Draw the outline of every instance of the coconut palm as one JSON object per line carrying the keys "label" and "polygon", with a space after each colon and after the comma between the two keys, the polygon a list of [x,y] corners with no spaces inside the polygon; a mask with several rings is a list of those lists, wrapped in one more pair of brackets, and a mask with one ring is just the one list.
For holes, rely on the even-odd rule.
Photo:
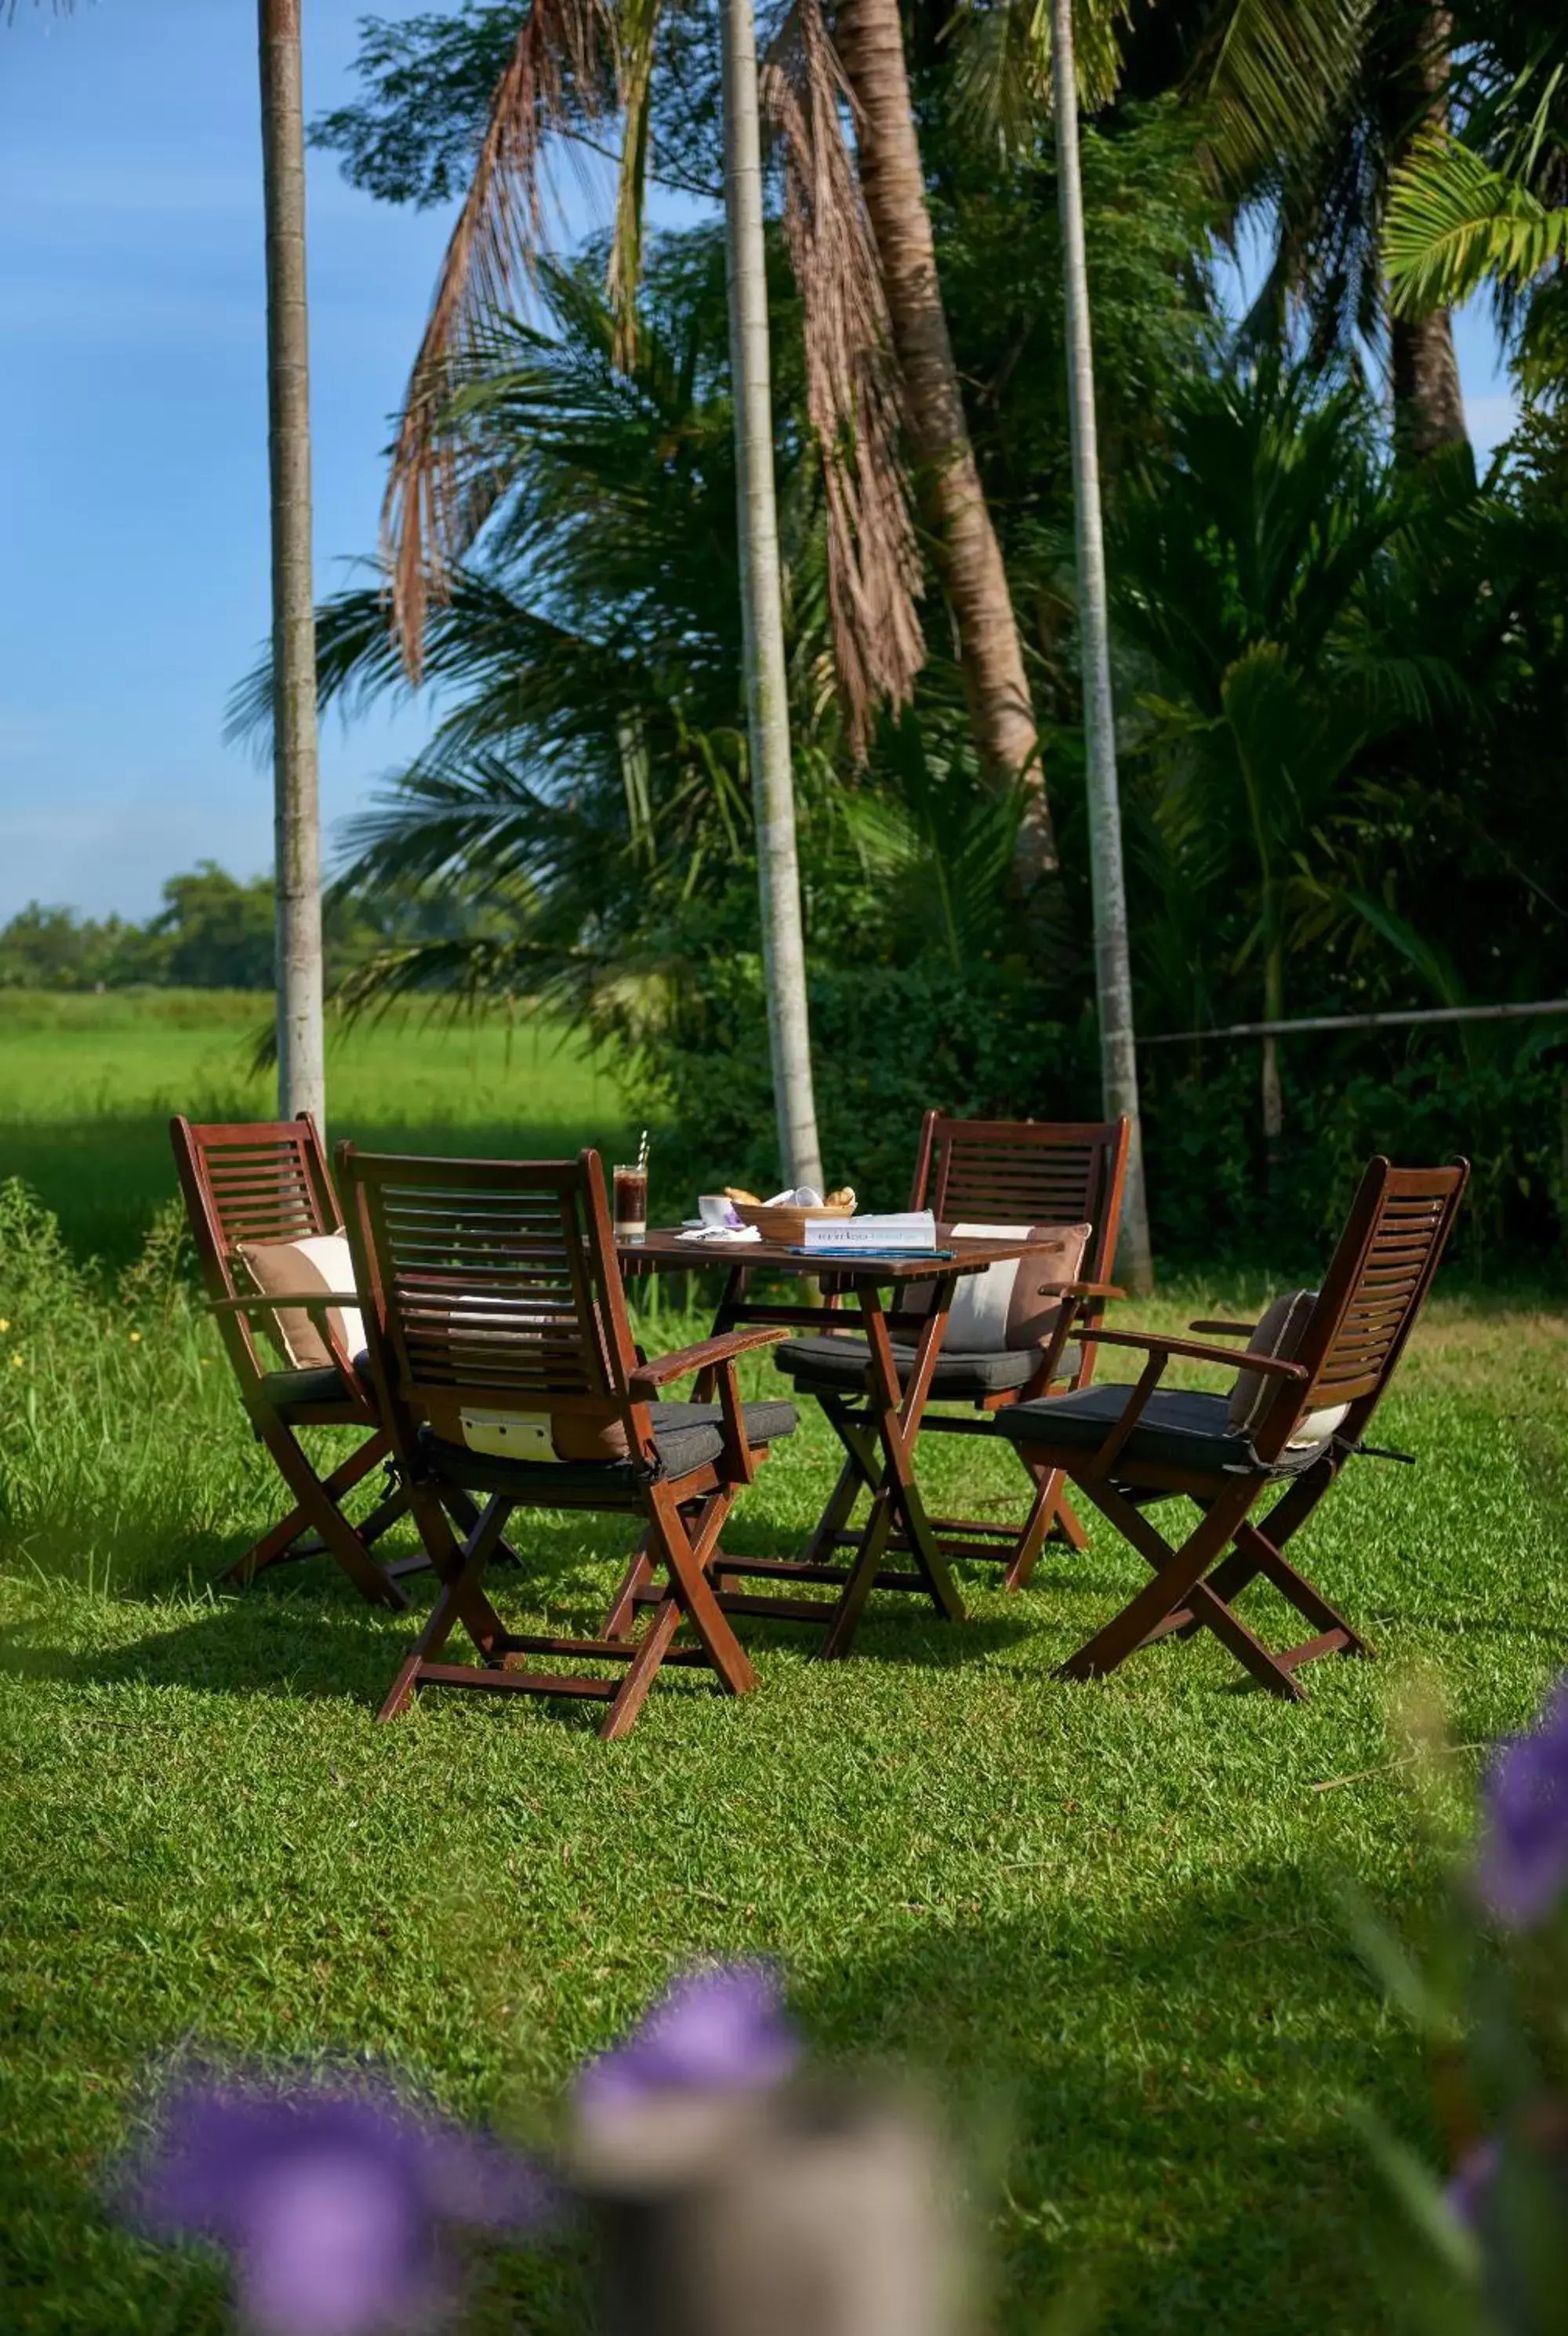
{"label": "coconut palm", "polygon": [[[454,569],[425,626],[424,674],[442,713],[430,744],[353,829],[347,885],[440,887],[463,900],[472,927],[384,952],[353,983],[349,1003],[422,988],[462,996],[549,994],[599,1029],[657,1011],[751,866],[737,539],[736,443],[729,388],[722,248],[705,235],[657,254],[639,309],[635,355],[628,359],[596,259],[541,264],[537,293],[549,326],[499,317],[473,346],[459,416],[472,463],[485,477],[489,515],[469,560]],[[318,629],[321,699],[352,709],[410,686],[377,579],[323,603]],[[786,438],[780,461],[789,568],[805,614],[792,612],[797,704],[827,647],[820,588],[820,520],[807,471]],[[270,672],[262,667],[236,700],[233,729],[258,730],[269,717]],[[813,742],[809,710],[802,707],[802,741]]]}
{"label": "coconut palm", "polygon": [[[907,436],[934,560],[944,582],[979,747],[997,775],[1022,773],[1032,801],[1021,853],[1030,873],[1053,863],[1054,849],[1018,638],[993,528],[979,486],[941,303],[897,15],[869,0],[825,19],[816,0],[794,0],[773,42],[764,76],[765,104],[784,177],[785,239],[802,287],[808,355],[807,405],[825,470],[836,669],[851,735],[863,745],[875,706],[907,703],[925,652],[915,607],[920,582],[900,453]],[[649,157],[648,128],[660,45],[690,39],[691,8],[610,13],[604,0],[534,0],[498,83],[404,422],[390,511],[398,622],[414,655],[426,590],[462,550],[474,516],[447,449],[434,449],[431,428],[445,366],[460,356],[466,334],[527,261],[542,231],[539,157],[550,134],[599,136],[609,121],[620,125],[610,287],[624,309],[634,278]],[[326,135],[364,166],[363,122],[350,111],[329,123]]]}
{"label": "coconut palm", "polygon": [[737,491],[737,521],[750,764],[755,810],[765,995],[780,1162],[787,1185],[824,1190],[812,1075],[774,466],[774,428],[755,25],[751,0],[720,0],[723,56],[726,257]]}
{"label": "coconut palm", "polygon": [[259,48],[266,239],[273,635],[277,1047],[280,1116],[308,1111],[319,1125],[325,1121],[325,1069],[314,584],[313,579],[302,73],[298,0],[259,0]]}
{"label": "coconut palm", "polygon": [[[1112,568],[1121,630],[1153,668],[1144,703],[1161,828],[1192,891],[1208,900],[1215,930],[1242,913],[1234,964],[1256,980],[1260,1019],[1277,1023],[1284,1015],[1289,951],[1343,911],[1329,838],[1373,742],[1454,694],[1456,681],[1438,655],[1395,652],[1368,618],[1378,574],[1417,508],[1369,453],[1370,420],[1361,392],[1348,384],[1321,392],[1310,373],[1270,355],[1252,367],[1191,385],[1171,423],[1171,466],[1129,497]],[[1284,1119],[1276,1043],[1262,1042],[1261,1116],[1269,1154],[1277,1153]]]}
{"label": "coconut palm", "polygon": [[1131,1129],[1118,1271],[1140,1295],[1152,1288],[1153,1275],[1144,1179],[1116,753],[1093,368],[1091,318],[1079,165],[1074,0],[1052,0],[1050,54],[1067,345],[1068,397],[1074,465],[1074,496],[1096,986],[1104,1107],[1108,1117],[1127,1116]]}
{"label": "coconut palm", "polygon": [[1380,258],[1390,186],[1417,143],[1446,120],[1454,41],[1452,12],[1443,0],[1157,0],[1128,35],[1125,87],[1136,97],[1176,84],[1208,111],[1213,162],[1234,206],[1269,221],[1274,258],[1247,322],[1252,343],[1281,342],[1300,322],[1315,359],[1356,364],[1368,346],[1384,351],[1402,458],[1417,461],[1466,438],[1450,316],[1441,308],[1417,318],[1390,307]]}
{"label": "coconut palm", "polygon": [[1568,23],[1551,0],[1503,8],[1486,0],[1466,10],[1460,21],[1467,44],[1458,95],[1459,134],[1437,126],[1421,140],[1396,179],[1388,210],[1386,253],[1396,307],[1416,325],[1491,281],[1505,324],[1517,335],[1527,366],[1537,365],[1544,380],[1560,380],[1568,370]]}

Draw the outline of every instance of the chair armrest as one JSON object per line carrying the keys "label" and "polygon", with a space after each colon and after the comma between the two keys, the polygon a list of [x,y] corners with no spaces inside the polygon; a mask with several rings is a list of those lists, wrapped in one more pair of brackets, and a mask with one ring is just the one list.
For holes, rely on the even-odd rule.
{"label": "chair armrest", "polygon": [[1206,1336],[1232,1336],[1251,1338],[1258,1327],[1255,1323],[1249,1325],[1221,1319],[1198,1319],[1189,1323],[1188,1328],[1190,1331]]}
{"label": "chair armrest", "polygon": [[1240,1358],[1231,1350],[1151,1332],[1136,1331],[1112,1331],[1094,1328],[1077,1334],[1082,1344],[1108,1344],[1140,1348],[1147,1352],[1214,1363],[1233,1370],[1240,1361],[1245,1368],[1295,1380],[1305,1380],[1308,1375],[1303,1367],[1269,1356],[1249,1354]]}
{"label": "chair armrest", "polygon": [[1057,1295],[1090,1299],[1125,1299],[1127,1294],[1125,1289],[1113,1283],[1086,1280],[1050,1281],[1039,1286],[1037,1294],[1043,1296]]}
{"label": "chair armrest", "polygon": [[768,1327],[727,1332],[639,1366],[630,1375],[629,1387],[634,1397],[687,1375],[731,1362],[742,1352],[777,1344],[793,1335],[789,1327]]}
{"label": "chair armrest", "polygon": [[283,1309],[296,1309],[314,1313],[335,1308],[347,1307],[358,1310],[364,1303],[359,1294],[352,1291],[347,1293],[317,1292],[284,1293],[264,1296],[209,1299],[204,1301],[210,1312],[271,1313]]}

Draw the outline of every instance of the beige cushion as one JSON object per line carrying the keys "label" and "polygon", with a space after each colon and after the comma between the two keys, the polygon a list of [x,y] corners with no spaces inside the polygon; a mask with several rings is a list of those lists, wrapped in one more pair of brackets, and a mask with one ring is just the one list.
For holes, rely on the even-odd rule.
{"label": "beige cushion", "polygon": [[[340,1232],[293,1241],[239,1244],[236,1253],[258,1296],[281,1298],[303,1294],[345,1293],[355,1290],[348,1243]],[[274,1315],[263,1318],[293,1369],[317,1369],[332,1367],[334,1357],[317,1319],[299,1309],[279,1307]],[[362,1319],[356,1308],[330,1309],[326,1318],[350,1360],[365,1346]]]}
{"label": "beige cushion", "polygon": [[[1282,1295],[1272,1303],[1251,1334],[1246,1352],[1288,1360],[1293,1359],[1318,1299],[1317,1290],[1299,1290]],[[1229,1399],[1228,1415],[1232,1430],[1249,1436],[1257,1429],[1281,1383],[1268,1374],[1242,1369]],[[1287,1449],[1300,1449],[1323,1441],[1338,1428],[1347,1415],[1349,1405],[1339,1404],[1307,1413],[1298,1423],[1287,1441]]]}
{"label": "beige cushion", "polygon": [[[959,1222],[950,1229],[958,1239],[1027,1241],[1036,1244],[1025,1259],[1001,1260],[957,1280],[944,1338],[945,1349],[960,1354],[992,1353],[1045,1346],[1054,1332],[1060,1316],[1062,1300],[1039,1297],[1040,1284],[1076,1280],[1093,1228],[1087,1224],[1071,1227]],[[912,1284],[901,1309],[917,1313],[928,1310],[935,1296],[935,1282]]]}

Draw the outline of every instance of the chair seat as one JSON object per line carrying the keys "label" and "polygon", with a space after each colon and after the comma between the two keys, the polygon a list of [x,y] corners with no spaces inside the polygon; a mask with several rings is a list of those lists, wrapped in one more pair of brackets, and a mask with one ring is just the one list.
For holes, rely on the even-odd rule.
{"label": "chair seat", "polygon": [[[630,1465],[622,1461],[531,1462],[477,1453],[436,1436],[427,1429],[421,1436],[421,1455],[433,1474],[469,1489],[511,1494],[521,1502],[550,1506],[577,1494],[600,1499],[634,1489],[637,1481]],[[720,1406],[671,1401],[648,1405],[658,1457],[667,1477],[678,1477],[719,1460],[723,1448],[723,1413]],[[743,1412],[749,1444],[757,1448],[794,1433],[799,1422],[794,1405],[783,1399],[745,1403]]]}
{"label": "chair seat", "polygon": [[[867,1342],[862,1337],[822,1336],[789,1340],[774,1349],[776,1366],[796,1380],[800,1393],[867,1391],[870,1363]],[[938,1357],[931,1388],[932,1397],[952,1398],[1000,1393],[1026,1385],[1039,1364],[1040,1349],[1029,1348],[969,1353],[944,1348]],[[893,1351],[902,1375],[911,1367],[915,1351],[913,1342],[894,1338]]]}
{"label": "chair seat", "polygon": [[[1260,1474],[1249,1440],[1230,1426],[1228,1396],[1203,1391],[1157,1388],[1147,1401],[1138,1423],[1119,1453],[1113,1474],[1144,1464],[1209,1473],[1238,1468]],[[1075,1393],[1018,1404],[996,1416],[996,1431],[1022,1446],[1090,1451],[1099,1447],[1135,1392],[1130,1385],[1106,1383]],[[1310,1466],[1323,1449],[1323,1441],[1283,1452],[1265,1473],[1292,1475]]]}
{"label": "chair seat", "polygon": [[[335,1365],[323,1367],[277,1370],[265,1375],[261,1383],[268,1400],[279,1410],[317,1405],[360,1402],[365,1399],[365,1388],[350,1385]],[[370,1367],[368,1353],[363,1350],[354,1358],[356,1370],[368,1387]]]}

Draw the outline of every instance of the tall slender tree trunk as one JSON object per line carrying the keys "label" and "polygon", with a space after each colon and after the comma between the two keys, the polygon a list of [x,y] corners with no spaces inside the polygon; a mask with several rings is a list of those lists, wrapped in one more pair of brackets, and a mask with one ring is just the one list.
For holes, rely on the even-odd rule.
{"label": "tall slender tree trunk", "polygon": [[[1390,320],[1390,365],[1395,418],[1395,444],[1402,459],[1419,462],[1443,449],[1467,443],[1466,418],[1450,312],[1440,308],[1422,316]],[[1417,34],[1409,63],[1413,87],[1412,131],[1445,129],[1448,119],[1447,92],[1453,36],[1452,16],[1440,0],[1430,0],[1423,17],[1415,18]]]}
{"label": "tall slender tree trunk", "polygon": [[735,434],[743,637],[769,1037],[781,1163],[788,1183],[823,1187],[811,1062],[790,737],[774,482],[771,373],[762,196],[755,42],[752,0],[721,0],[727,283]]}
{"label": "tall slender tree trunk", "polygon": [[277,1017],[279,1110],[284,1117],[307,1110],[324,1126],[325,1086],[317,696],[313,569],[300,0],[258,0],[267,279],[274,706]]}
{"label": "tall slender tree trunk", "polygon": [[840,0],[833,34],[854,98],[860,176],[882,272],[924,512],[955,628],[961,674],[977,745],[994,775],[1024,778],[1028,791],[1017,864],[1026,884],[1057,866],[1056,850],[1021,645],[995,528],[984,498],[967,423],[941,296],[904,52],[899,0]]}
{"label": "tall slender tree trunk", "polygon": [[1127,1115],[1132,1126],[1118,1258],[1118,1275],[1140,1294],[1154,1286],[1144,1167],[1115,745],[1106,586],[1099,483],[1092,338],[1080,179],[1072,0],[1052,0],[1052,63],[1067,347],[1068,401],[1075,489],[1076,539],[1096,983],[1104,1107],[1108,1116]]}

